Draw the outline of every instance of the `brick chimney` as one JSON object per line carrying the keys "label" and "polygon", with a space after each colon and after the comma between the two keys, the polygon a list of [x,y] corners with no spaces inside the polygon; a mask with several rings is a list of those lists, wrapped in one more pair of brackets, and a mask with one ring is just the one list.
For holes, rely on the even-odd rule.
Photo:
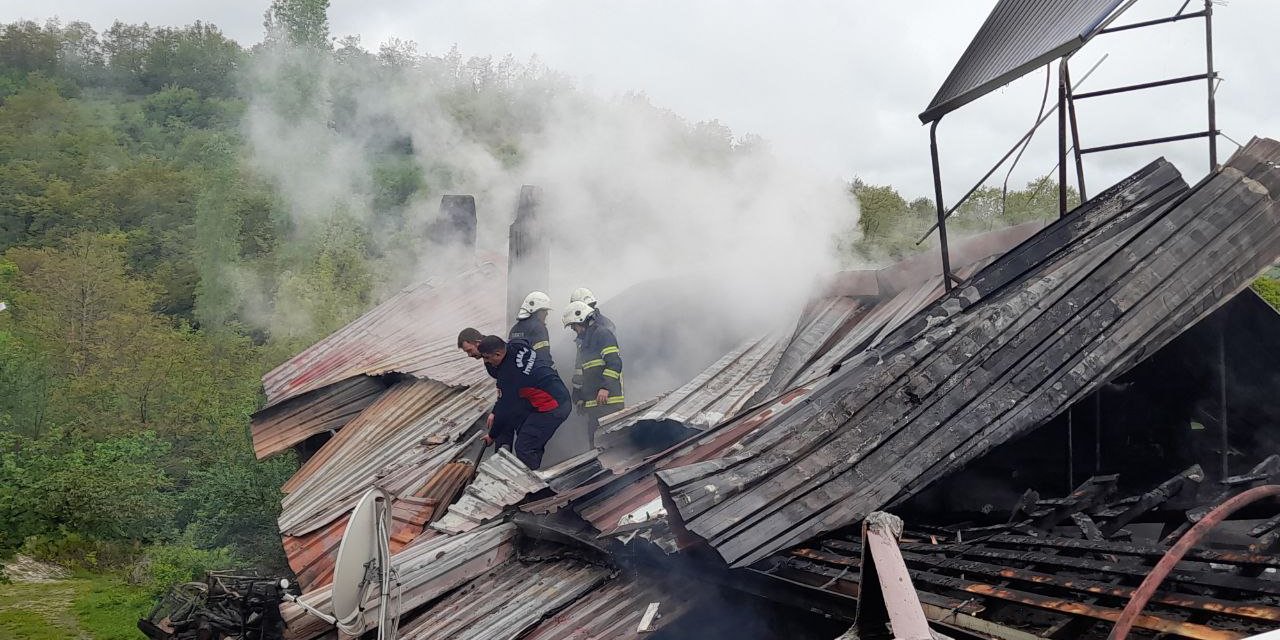
{"label": "brick chimney", "polygon": [[550,278],[549,245],[543,229],[539,208],[541,189],[531,185],[525,185],[521,189],[514,221],[510,226],[509,243],[508,291],[507,295],[508,323],[514,323],[516,314],[523,299],[532,290],[547,290]]}

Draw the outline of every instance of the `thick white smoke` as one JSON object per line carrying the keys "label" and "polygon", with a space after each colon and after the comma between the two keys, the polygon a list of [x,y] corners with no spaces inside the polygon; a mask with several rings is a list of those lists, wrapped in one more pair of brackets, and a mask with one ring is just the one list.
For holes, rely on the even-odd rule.
{"label": "thick white smoke", "polygon": [[[441,193],[474,193],[479,208],[481,249],[505,254],[508,228],[521,184],[539,185],[553,236],[551,296],[562,305],[572,287],[590,286],[605,300],[641,283],[667,277],[696,277],[714,284],[716,298],[732,301],[731,313],[744,324],[763,329],[791,320],[817,279],[841,266],[835,238],[855,228],[856,208],[840,179],[782,163],[758,138],[737,138],[719,122],[691,124],[649,103],[642,95],[603,97],[573,88],[567,80],[532,63],[473,58],[465,61],[455,51],[443,57],[419,56],[410,43],[393,42],[374,57],[349,44],[332,55],[285,49],[257,56],[251,103],[245,123],[254,168],[270,178],[290,212],[299,241],[324,235],[335,220],[354,221],[383,258],[377,266],[378,298],[404,285],[451,268],[440,264],[423,227],[436,215]],[[391,225],[374,213],[377,190],[374,178],[388,149],[411,150],[413,165],[427,187],[405,205],[401,223]],[[297,322],[297,313],[275,308],[272,318]]]}

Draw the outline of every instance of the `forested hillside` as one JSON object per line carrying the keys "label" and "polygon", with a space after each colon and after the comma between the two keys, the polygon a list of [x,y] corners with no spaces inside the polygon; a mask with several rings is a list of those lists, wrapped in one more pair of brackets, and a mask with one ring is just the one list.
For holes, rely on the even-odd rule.
{"label": "forested hillside", "polygon": [[[444,192],[484,193],[515,189],[530,148],[564,109],[596,110],[600,102],[536,61],[419,53],[412,43],[394,41],[368,51],[357,38],[332,39],[321,0],[277,0],[268,8],[264,40],[251,46],[229,40],[212,24],[167,27],[116,23],[99,32],[83,22],[0,25],[0,299],[7,308],[0,312],[0,551],[15,550],[95,571],[132,569],[134,577],[157,588],[211,566],[256,566],[269,571],[286,571],[275,525],[281,485],[297,465],[289,455],[254,461],[248,435],[249,416],[261,403],[260,375],[313,341],[339,327],[397,288],[429,272],[430,260],[420,250],[428,215]],[[848,264],[904,256],[933,218],[931,201],[906,200],[892,188],[856,182],[836,191],[863,206],[855,228],[854,206],[831,213],[850,227],[839,238]],[[762,140],[736,136],[719,122],[689,123],[634,94],[609,103],[659,124],[666,157],[679,157],[685,166],[719,171],[767,152]],[[956,234],[1054,215],[1056,187],[1047,179],[1016,190],[986,189],[956,215]]]}

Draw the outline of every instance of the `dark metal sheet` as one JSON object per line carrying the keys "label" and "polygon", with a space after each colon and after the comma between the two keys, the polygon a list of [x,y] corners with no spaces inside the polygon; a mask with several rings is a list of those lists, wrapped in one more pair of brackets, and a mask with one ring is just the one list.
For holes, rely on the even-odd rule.
{"label": "dark metal sheet", "polygon": [[929,123],[1050,61],[1079,49],[1123,0],[1001,0],[995,7],[925,110],[919,116],[922,122]]}

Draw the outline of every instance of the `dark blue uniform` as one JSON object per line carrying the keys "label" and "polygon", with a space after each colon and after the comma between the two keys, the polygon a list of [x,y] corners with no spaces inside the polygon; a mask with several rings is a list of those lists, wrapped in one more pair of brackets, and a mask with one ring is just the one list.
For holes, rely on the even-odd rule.
{"label": "dark blue uniform", "polygon": [[502,446],[509,446],[515,455],[532,470],[540,467],[546,444],[571,412],[570,394],[556,371],[527,344],[521,341],[508,343],[506,356],[494,371],[500,396],[494,408],[494,439]]}
{"label": "dark blue uniform", "polygon": [[539,318],[537,313],[527,318],[519,320],[511,327],[508,338],[509,341],[522,341],[528,343],[537,354],[540,359],[544,359],[548,366],[555,367],[552,359],[548,331],[545,323]]}
{"label": "dark blue uniform", "polygon": [[[588,420],[588,431],[590,442],[594,447],[594,439],[601,417],[623,409],[625,404],[621,354],[616,337],[612,331],[599,320],[597,310],[587,322],[587,329],[577,337],[577,360],[573,382],[574,398],[583,408]],[[603,404],[596,402],[599,389],[608,391],[608,398]]]}

